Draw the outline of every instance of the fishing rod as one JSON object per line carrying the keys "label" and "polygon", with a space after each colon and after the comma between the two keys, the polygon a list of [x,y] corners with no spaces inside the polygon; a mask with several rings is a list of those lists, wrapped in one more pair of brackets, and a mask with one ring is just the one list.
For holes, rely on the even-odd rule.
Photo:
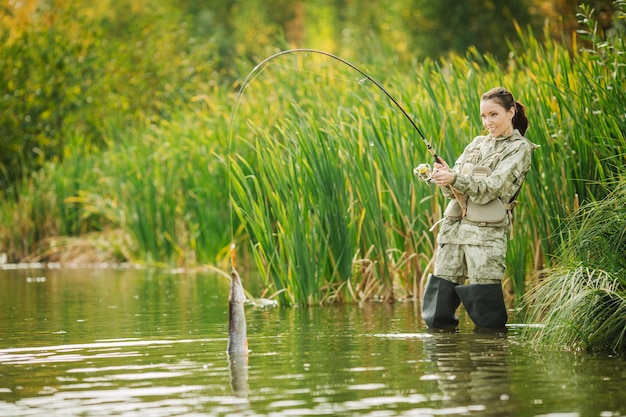
{"label": "fishing rod", "polygon": [[[364,71],[352,63],[334,54],[321,50],[302,48],[286,50],[276,53],[266,58],[254,67],[244,80],[238,94],[235,105],[233,109],[233,116],[238,107],[239,100],[245,89],[250,83],[252,78],[256,73],[261,71],[265,65],[274,59],[284,55],[296,53],[313,53],[323,55],[340,62],[355,70],[376,86],[379,90],[385,94],[388,98],[402,113],[418,133],[420,137],[426,146],[428,151],[434,158],[438,162],[443,162],[437,154],[434,149],[413,119],[394,97],[377,81]],[[230,119],[232,124],[233,117]]]}
{"label": "fishing rod", "polygon": [[[303,48],[298,48],[281,51],[269,56],[256,65],[248,74],[241,85],[234,104],[230,119],[229,134],[229,156],[230,154],[233,130],[234,117],[240,104],[243,93],[254,78],[259,75],[268,63],[273,60],[284,55],[301,53],[308,54],[317,54],[325,56],[344,64],[356,71],[376,86],[403,114],[417,132],[429,152],[436,162],[446,165],[444,160],[438,156],[436,152],[421,130],[413,119],[394,97],[376,80],[364,71],[352,63],[336,55],[322,50]],[[424,179],[425,176],[429,176],[430,172],[425,171],[426,164],[422,164],[413,171],[417,176]],[[459,193],[450,186],[447,186],[454,195],[465,212],[465,200]],[[231,231],[231,239],[233,239],[233,212],[232,207],[230,211]],[[230,170],[231,158],[228,158],[228,170],[230,179]],[[231,185],[229,179],[229,195],[231,195]],[[360,80],[361,85],[364,80]]]}

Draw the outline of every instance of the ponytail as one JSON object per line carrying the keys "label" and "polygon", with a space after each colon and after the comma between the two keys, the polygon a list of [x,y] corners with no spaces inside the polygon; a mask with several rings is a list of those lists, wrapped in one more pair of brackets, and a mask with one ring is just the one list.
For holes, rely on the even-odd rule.
{"label": "ponytail", "polygon": [[525,107],[519,102],[515,100],[515,107],[516,111],[512,121],[514,129],[518,129],[522,136],[523,136],[527,130],[529,125],[528,119],[526,115]]}

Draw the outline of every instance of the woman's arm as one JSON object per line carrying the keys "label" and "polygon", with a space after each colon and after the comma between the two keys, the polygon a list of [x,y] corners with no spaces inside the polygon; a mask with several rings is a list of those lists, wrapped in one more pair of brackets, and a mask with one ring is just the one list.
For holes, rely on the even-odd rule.
{"label": "woman's arm", "polygon": [[532,149],[531,145],[527,141],[517,141],[510,145],[510,149],[499,161],[495,167],[493,165],[491,174],[485,177],[459,174],[456,176],[455,181],[451,184],[454,189],[472,198],[475,203],[484,204],[497,198],[501,198],[507,204],[513,197],[520,186],[530,166],[531,161]]}

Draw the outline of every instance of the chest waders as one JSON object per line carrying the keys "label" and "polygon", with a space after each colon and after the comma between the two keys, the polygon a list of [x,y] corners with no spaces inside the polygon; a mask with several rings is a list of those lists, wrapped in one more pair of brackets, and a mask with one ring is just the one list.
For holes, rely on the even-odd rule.
{"label": "chest waders", "polygon": [[428,328],[452,328],[457,326],[459,321],[456,315],[456,310],[462,302],[465,309],[478,330],[485,329],[503,330],[507,321],[507,314],[501,283],[485,284],[475,284],[461,285],[431,274],[428,279],[422,302],[422,317]]}
{"label": "chest waders", "polygon": [[[505,330],[505,325],[508,318],[501,283],[472,283],[464,285],[433,275],[429,276],[422,303],[422,317],[428,328],[441,328],[454,327],[458,326],[457,308],[462,303],[477,329]],[[502,222],[508,212],[510,223],[512,219],[512,213],[516,198],[520,191],[523,180],[523,176],[518,188],[508,203],[504,203],[497,199],[491,201],[502,205],[498,212],[502,216],[496,216],[491,220],[492,214],[487,208],[490,204],[477,205],[471,206],[471,199],[467,199],[468,203],[466,207],[460,207],[456,200],[452,200],[444,213],[445,217],[460,220],[464,218],[480,224],[488,224],[492,222]],[[503,150],[498,150],[483,156],[479,145],[467,156],[461,174],[479,177],[487,177],[492,171],[489,166],[497,163]]]}
{"label": "chest waders", "polygon": [[455,287],[456,292],[460,298],[468,314],[477,328],[494,328],[492,329],[504,328],[507,321],[507,313],[503,295],[502,286],[499,282],[491,284],[479,284],[459,285]]}
{"label": "chest waders", "polygon": [[422,302],[422,317],[428,328],[447,328],[456,327],[459,322],[458,318],[455,313],[461,302],[460,298],[454,288],[459,285],[451,281],[443,279],[431,274],[428,279]]}

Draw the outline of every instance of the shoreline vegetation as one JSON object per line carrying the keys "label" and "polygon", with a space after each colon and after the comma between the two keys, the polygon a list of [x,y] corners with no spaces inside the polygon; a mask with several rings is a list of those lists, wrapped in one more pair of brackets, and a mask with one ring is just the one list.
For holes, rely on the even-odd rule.
{"label": "shoreline vegetation", "polygon": [[[82,80],[92,63],[110,77],[106,83],[63,90],[59,111],[73,111],[74,118],[50,129],[64,131],[62,153],[43,162],[42,167],[2,192],[0,203],[0,251],[9,263],[64,265],[127,265],[185,270],[209,266],[228,270],[231,243],[237,246],[239,264],[260,274],[267,288],[263,297],[276,298],[281,305],[306,305],[420,298],[420,288],[432,266],[435,245],[432,227],[441,216],[445,201],[438,191],[416,180],[411,172],[418,163],[432,162],[418,135],[389,100],[351,69],[320,56],[293,54],[273,61],[247,86],[236,113],[231,114],[241,82],[219,83],[220,70],[208,64],[217,51],[196,51],[184,26],[161,38],[153,27],[155,40],[123,58],[141,67],[126,75],[98,53],[95,33],[91,47],[59,43],[50,51],[62,72],[77,69],[76,78]],[[481,92],[503,84],[529,109],[530,127],[526,137],[540,145],[519,198],[507,259],[507,273],[504,284],[510,304],[534,322],[547,324],[528,338],[556,348],[622,350],[626,345],[624,315],[626,279],[623,212],[626,175],[626,54],[624,29],[625,3],[617,0],[615,17],[619,31],[607,38],[600,34],[592,9],[583,5],[579,17],[582,25],[571,51],[546,33],[542,38],[518,26],[517,39],[505,63],[471,49],[465,54],[397,66],[384,52],[351,60],[387,88],[415,120],[440,156],[451,162],[481,128],[478,105]],[[571,297],[554,298],[574,277],[581,295],[601,302],[576,304],[564,318],[555,308],[565,302],[579,302]],[[50,48],[46,41],[33,38],[21,45],[8,43],[4,53],[24,54],[36,66],[35,48]],[[125,118],[109,119],[104,112],[88,114],[89,102],[103,100]],[[142,101],[124,100],[116,91],[125,84],[151,103],[152,109],[141,108]],[[256,65],[248,60],[238,63],[240,79]],[[187,45],[184,54],[172,60],[164,52]],[[151,65],[156,58],[173,63],[167,72]],[[604,309],[613,313],[588,319]],[[99,132],[100,141],[93,140],[93,129]]]}

